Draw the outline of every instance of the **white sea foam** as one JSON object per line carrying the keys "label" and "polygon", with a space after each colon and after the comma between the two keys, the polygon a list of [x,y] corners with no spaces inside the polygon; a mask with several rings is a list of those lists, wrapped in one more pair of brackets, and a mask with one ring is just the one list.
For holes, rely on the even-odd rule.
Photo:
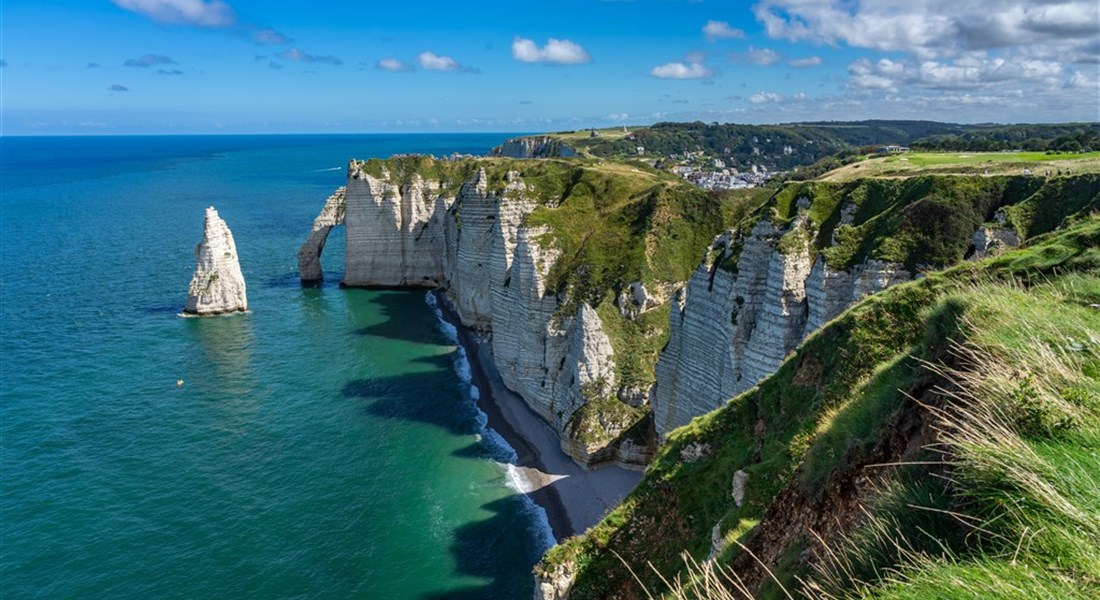
{"label": "white sea foam", "polygon": [[338,171],[344,168],[345,167],[340,167],[338,166],[336,167],[317,169],[313,172],[329,172]]}
{"label": "white sea foam", "polygon": [[488,427],[488,415],[476,404],[480,397],[480,391],[477,386],[472,384],[472,367],[466,352],[460,342],[456,326],[448,321],[440,308],[433,292],[428,291],[424,300],[432,309],[436,317],[437,325],[450,344],[457,346],[453,363],[455,371],[462,382],[463,393],[473,409],[479,440],[489,452],[494,461],[500,465],[504,471],[508,487],[519,493],[528,514],[537,540],[543,551],[557,544],[544,508],[533,501],[529,495],[534,489],[534,485],[517,466],[518,454],[498,432]]}

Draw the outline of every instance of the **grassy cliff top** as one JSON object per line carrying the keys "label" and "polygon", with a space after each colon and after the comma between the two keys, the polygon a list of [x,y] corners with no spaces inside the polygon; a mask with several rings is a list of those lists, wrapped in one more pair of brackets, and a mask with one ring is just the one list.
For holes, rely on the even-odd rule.
{"label": "grassy cliff top", "polygon": [[[819,255],[834,269],[848,269],[869,259],[901,263],[911,272],[945,268],[963,260],[969,248],[972,234],[985,224],[993,224],[999,212],[1023,239],[1053,230],[1068,217],[1100,208],[1100,173],[1049,178],[1028,176],[966,177],[931,175],[903,178],[869,178],[846,181],[791,182],[779,188],[762,210],[739,223],[740,235],[747,235],[756,220],[768,218],[779,224],[791,223],[800,213],[806,216],[805,228],[787,235],[808,237],[810,253]],[[734,269],[736,261],[728,259],[722,264]],[[781,248],[802,239],[781,242]]]}
{"label": "grassy cliff top", "polygon": [[[812,597],[968,598],[991,597],[1088,597],[1100,584],[1100,276],[1100,215],[1076,216],[1064,228],[1035,237],[1027,246],[981,263],[971,263],[884,291],[855,306],[805,341],[775,374],[721,408],[672,433],[637,489],[595,528],[552,549],[539,567],[540,573],[577,572],[571,599],[645,597],[636,577],[656,596],[670,592],[663,582],[681,578],[689,591],[668,597]],[[684,551],[696,565],[708,557],[717,538],[716,566],[739,575],[710,578],[733,592],[725,596],[708,591],[699,569],[685,568]],[[732,499],[731,482],[738,471],[748,475],[741,504]]]}
{"label": "grassy cliff top", "polygon": [[840,167],[821,176],[819,180],[840,182],[872,177],[888,177],[893,178],[926,175],[1022,175],[1026,170],[1036,175],[1063,173],[1067,174],[1100,173],[1100,152],[1049,154],[1042,152],[980,152],[958,153],[934,152],[910,152],[885,156],[871,155],[862,160]]}

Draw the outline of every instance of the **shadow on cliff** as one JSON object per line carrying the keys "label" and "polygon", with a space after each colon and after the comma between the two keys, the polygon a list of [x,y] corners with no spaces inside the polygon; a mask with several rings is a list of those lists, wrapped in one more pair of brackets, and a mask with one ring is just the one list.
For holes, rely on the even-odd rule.
{"label": "shadow on cliff", "polygon": [[484,504],[481,508],[492,513],[489,518],[464,525],[456,529],[450,550],[455,558],[457,574],[489,580],[483,585],[423,596],[426,600],[460,599],[465,600],[531,597],[533,581],[531,570],[539,558],[534,546],[530,517],[526,513],[527,509],[519,495],[513,495]]}
{"label": "shadow on cliff", "polygon": [[384,337],[388,339],[430,344],[447,343],[439,331],[435,318],[425,319],[418,313],[426,308],[424,291],[394,290],[375,291],[370,303],[376,305],[378,312],[384,319],[379,322],[354,330],[355,335]]}

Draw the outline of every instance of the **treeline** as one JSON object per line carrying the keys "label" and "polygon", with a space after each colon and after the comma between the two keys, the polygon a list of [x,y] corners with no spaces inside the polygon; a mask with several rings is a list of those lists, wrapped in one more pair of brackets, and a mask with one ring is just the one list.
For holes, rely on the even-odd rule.
{"label": "treeline", "polygon": [[841,165],[846,157],[837,153],[884,145],[901,145],[928,151],[989,151],[1014,150],[1074,152],[1100,148],[1100,123],[1031,124],[1011,125],[982,124],[968,125],[922,121],[865,120],[853,122],[808,122],[771,125],[726,124],[697,122],[681,123],[662,122],[636,132],[629,138],[587,138],[575,143],[596,156],[615,157],[636,155],[638,146],[644,148],[645,155],[665,157],[697,152],[721,159],[730,167],[745,169],[757,164],[773,171],[807,167],[834,156]]}
{"label": "treeline", "polygon": [[966,151],[971,152],[1016,150],[1064,152],[1085,152],[1100,149],[1100,123],[1071,123],[1048,125],[1019,125],[982,127],[958,134],[936,135],[916,141],[911,145],[914,149],[926,151]]}

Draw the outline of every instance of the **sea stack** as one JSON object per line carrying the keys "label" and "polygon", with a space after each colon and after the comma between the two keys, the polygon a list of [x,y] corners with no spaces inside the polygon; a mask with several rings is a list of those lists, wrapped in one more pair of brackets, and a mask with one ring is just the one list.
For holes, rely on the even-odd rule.
{"label": "sea stack", "polygon": [[211,206],[205,212],[203,240],[195,247],[196,267],[189,288],[184,313],[196,315],[212,315],[247,311],[247,303],[245,282],[241,271],[234,239],[230,230],[215,208]]}

